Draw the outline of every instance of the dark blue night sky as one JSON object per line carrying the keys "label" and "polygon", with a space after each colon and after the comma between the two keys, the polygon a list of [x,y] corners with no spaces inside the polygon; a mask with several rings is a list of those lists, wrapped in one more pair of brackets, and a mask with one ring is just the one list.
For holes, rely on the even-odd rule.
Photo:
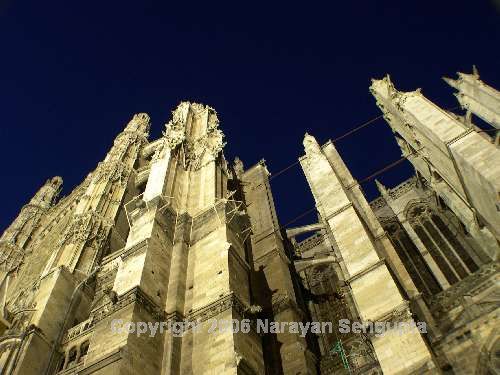
{"label": "dark blue night sky", "polygon": [[[235,1],[224,4],[220,2],[164,1],[111,2],[27,1],[0,1],[0,104],[1,108],[0,129],[2,167],[0,230],[9,224],[22,206],[48,177],[61,174],[65,182],[65,195],[104,157],[114,138],[135,112],[148,112],[153,120],[153,136],[159,136],[173,108],[182,100],[200,101],[217,109],[227,140],[226,157],[231,160],[237,155],[249,166],[264,157],[271,172],[278,171],[297,160],[302,152],[302,138],[305,131],[314,134],[321,143],[334,138],[380,114],[368,90],[370,79],[390,73],[398,89],[411,90],[420,87],[431,100],[446,108],[457,105],[450,88],[441,79],[442,75],[455,76],[456,71],[470,72],[473,64],[477,64],[482,80],[500,89],[500,15],[493,2],[486,0],[352,1],[264,3]],[[355,135],[338,142],[337,146],[356,178],[362,179],[401,156],[387,124],[380,120]],[[314,205],[300,167],[294,167],[271,182],[282,224]],[[412,174],[408,165],[402,165],[379,177],[385,185],[392,186]],[[377,194],[371,181],[363,186],[370,200]],[[302,221],[314,221],[313,214]]]}

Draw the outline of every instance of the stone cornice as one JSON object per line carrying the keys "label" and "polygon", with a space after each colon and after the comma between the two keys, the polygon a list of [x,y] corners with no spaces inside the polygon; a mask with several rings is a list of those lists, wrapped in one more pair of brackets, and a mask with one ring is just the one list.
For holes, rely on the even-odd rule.
{"label": "stone cornice", "polygon": [[121,252],[120,256],[122,259],[126,259],[128,257],[132,255],[136,252],[148,246],[149,240],[147,239],[145,239],[135,244],[131,247],[122,252]]}
{"label": "stone cornice", "polygon": [[207,305],[204,306],[186,315],[186,319],[189,321],[199,321],[203,322],[208,320],[232,308],[241,316],[244,317],[246,314],[247,306],[233,293],[229,293]]}
{"label": "stone cornice", "polygon": [[164,311],[144,293],[140,287],[136,286],[118,297],[115,303],[111,302],[102,306],[91,312],[91,318],[92,322],[89,327],[90,328],[97,323],[114,313],[124,308],[133,303],[138,302],[154,319],[161,320],[164,318]]}
{"label": "stone cornice", "polygon": [[305,252],[321,244],[327,240],[328,240],[328,238],[327,234],[316,232],[315,234],[296,244],[295,249],[297,250],[301,253]]}
{"label": "stone cornice", "polygon": [[395,200],[399,198],[416,187],[416,178],[412,177],[402,183],[391,189],[389,189],[389,195],[391,199]]}

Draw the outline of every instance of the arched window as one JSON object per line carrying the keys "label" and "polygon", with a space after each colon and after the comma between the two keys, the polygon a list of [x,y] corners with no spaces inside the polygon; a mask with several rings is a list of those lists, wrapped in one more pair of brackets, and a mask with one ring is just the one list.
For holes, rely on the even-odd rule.
{"label": "arched window", "polygon": [[384,224],[384,228],[388,234],[395,248],[397,253],[420,292],[431,295],[440,292],[442,289],[432,273],[422,255],[401,225],[395,220],[394,220]]}
{"label": "arched window", "polygon": [[476,272],[479,268],[475,261],[471,257],[465,248],[460,242],[455,235],[453,235],[449,228],[438,215],[434,214],[431,216],[433,222],[453,247],[461,259],[465,264],[470,272]]}
{"label": "arched window", "polygon": [[77,355],[77,351],[76,347],[72,347],[69,352],[68,357],[66,368],[70,368],[74,366],[76,363]]}
{"label": "arched window", "polygon": [[456,237],[464,234],[460,233],[453,234],[448,225],[439,213],[435,212],[425,203],[420,202],[412,204],[407,210],[406,217],[418,236],[446,278],[449,284],[453,284],[466,277],[480,268],[470,255],[471,249],[466,249],[465,245],[466,241],[461,241]]}
{"label": "arched window", "polygon": [[82,343],[80,347],[80,354],[78,359],[78,363],[82,362],[85,358],[86,354],[87,355],[89,347],[89,341],[86,341]]}
{"label": "arched window", "polygon": [[416,233],[438,266],[445,276],[447,280],[450,284],[457,283],[458,279],[445,259],[442,254],[435,245],[431,239],[428,234],[421,225],[415,225],[414,229]]}

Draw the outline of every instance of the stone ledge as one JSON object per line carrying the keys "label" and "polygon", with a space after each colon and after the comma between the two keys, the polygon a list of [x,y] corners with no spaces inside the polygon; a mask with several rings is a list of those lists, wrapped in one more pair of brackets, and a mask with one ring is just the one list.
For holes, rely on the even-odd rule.
{"label": "stone ledge", "polygon": [[148,242],[148,239],[143,239],[129,248],[125,247],[113,253],[108,255],[102,259],[101,265],[102,269],[107,264],[113,261],[124,254],[130,255],[127,253],[132,252],[133,252],[144,245],[145,242]]}
{"label": "stone ledge", "polygon": [[353,203],[351,202],[349,202],[332,213],[326,216],[324,220],[326,222],[327,222],[334,217],[343,212],[347,210],[352,207],[353,207]]}
{"label": "stone ledge", "polygon": [[346,283],[350,283],[360,278],[382,265],[385,265],[385,258],[383,258],[370,265],[364,269],[360,271],[346,280],[345,279]]}
{"label": "stone ledge", "polygon": [[211,303],[196,310],[185,316],[187,320],[193,321],[197,320],[204,321],[208,320],[217,315],[231,308],[233,308],[244,318],[247,307],[234,293],[230,293],[212,302]]}

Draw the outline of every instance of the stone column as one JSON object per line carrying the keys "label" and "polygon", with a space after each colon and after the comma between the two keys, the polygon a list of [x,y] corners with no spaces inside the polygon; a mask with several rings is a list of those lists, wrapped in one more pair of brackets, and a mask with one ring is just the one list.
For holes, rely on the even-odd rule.
{"label": "stone column", "polygon": [[[299,322],[304,320],[305,316],[304,312],[297,300],[290,270],[290,261],[286,253],[275,210],[272,194],[269,183],[269,175],[265,163],[261,161],[243,173],[241,179],[244,189],[244,194],[252,227],[253,284],[256,285],[254,292],[255,301],[268,313],[267,317],[278,322]],[[296,334],[286,333],[279,333],[274,336],[270,334],[264,336],[264,344],[273,342],[278,351],[274,353],[268,353],[269,362],[275,363],[278,367],[267,369],[272,373],[280,373],[294,375],[299,373],[304,374],[316,374],[316,359],[313,353],[308,350],[305,339]]]}

